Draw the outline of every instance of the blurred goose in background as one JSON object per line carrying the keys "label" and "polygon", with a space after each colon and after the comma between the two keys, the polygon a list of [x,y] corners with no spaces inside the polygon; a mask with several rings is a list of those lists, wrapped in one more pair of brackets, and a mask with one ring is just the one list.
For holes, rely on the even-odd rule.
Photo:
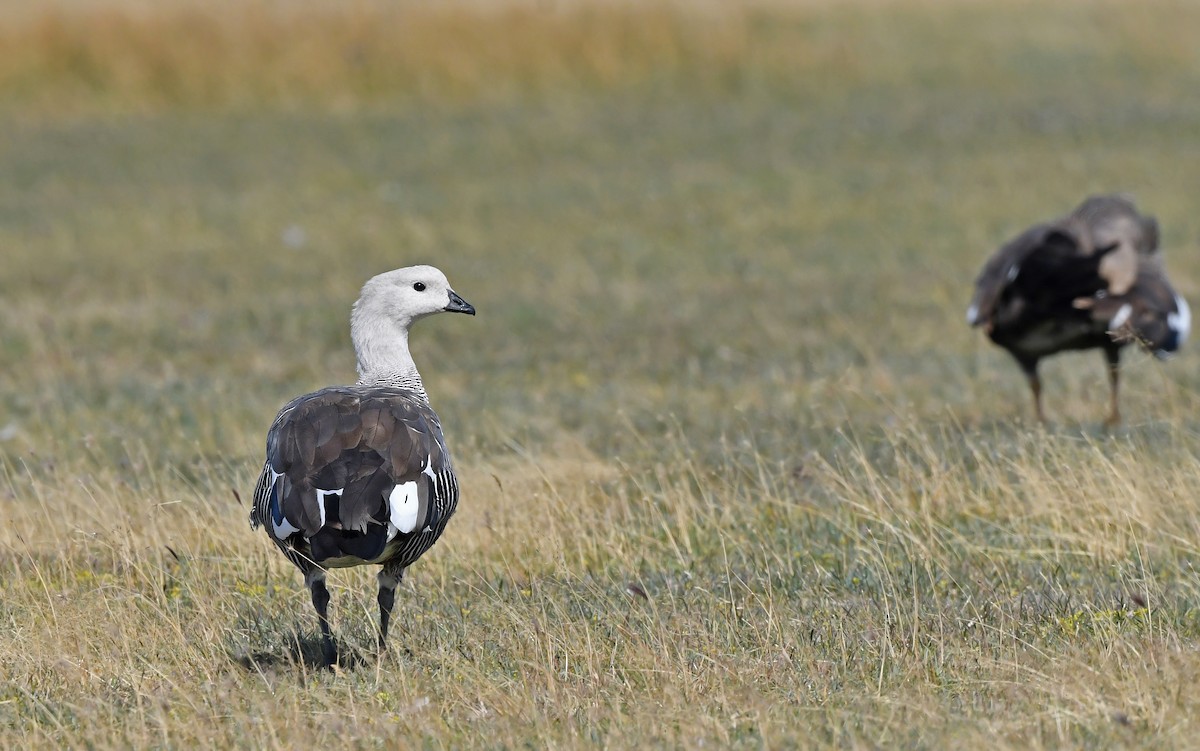
{"label": "blurred goose in background", "polygon": [[1038,364],[1041,358],[1061,351],[1097,348],[1103,350],[1110,381],[1110,408],[1106,426],[1119,424],[1118,394],[1120,349],[1136,340],[1161,359],[1180,348],[1190,329],[1190,310],[1185,300],[1175,293],[1166,277],[1158,247],[1159,233],[1155,218],[1139,213],[1131,199],[1122,195],[1090,196],[1069,215],[1049,223],[1034,225],[1000,248],[985,264],[976,281],[974,296],[966,314],[969,325],[982,327],[990,339],[1013,355],[1029,381],[1037,420],[1044,422]]}
{"label": "blurred goose in background", "polygon": [[332,666],[337,659],[326,612],[330,597],[325,582],[327,569],[370,564],[378,564],[379,647],[384,649],[395,591],[406,569],[438,540],[457,505],[458,487],[438,417],[434,413],[408,347],[409,327],[418,319],[441,312],[475,313],[474,308],[454,292],[442,272],[432,266],[414,266],[380,274],[367,281],[352,311],[351,330],[360,375],[356,385],[326,388],[294,399],[279,412],[267,436],[266,460],[255,490],[251,525],[264,527],[269,537],[304,575],[319,619],[325,663]]}

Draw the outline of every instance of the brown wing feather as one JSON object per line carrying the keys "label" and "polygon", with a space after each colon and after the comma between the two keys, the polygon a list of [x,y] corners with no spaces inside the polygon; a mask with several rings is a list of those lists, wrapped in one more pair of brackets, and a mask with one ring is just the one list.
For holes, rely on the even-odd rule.
{"label": "brown wing feather", "polygon": [[[342,490],[335,521],[326,517],[326,524],[338,524],[342,529],[364,531],[369,523],[386,521],[388,492],[397,484],[417,480],[428,464],[436,472],[448,468],[448,458],[442,443],[440,424],[430,407],[401,389],[359,389],[352,386],[321,390],[295,399],[281,411],[268,435],[266,477],[270,471],[281,473],[279,495],[283,517],[307,536],[315,535],[322,525],[316,490]],[[259,523],[269,523],[267,518],[258,518]]]}
{"label": "brown wing feather", "polygon": [[1044,245],[1047,237],[1055,227],[1048,224],[1038,224],[1029,228],[1012,240],[1004,244],[988,259],[976,280],[975,291],[970,308],[970,324],[993,324],[1002,297],[1006,289],[1014,280],[1021,267],[1030,256]]}

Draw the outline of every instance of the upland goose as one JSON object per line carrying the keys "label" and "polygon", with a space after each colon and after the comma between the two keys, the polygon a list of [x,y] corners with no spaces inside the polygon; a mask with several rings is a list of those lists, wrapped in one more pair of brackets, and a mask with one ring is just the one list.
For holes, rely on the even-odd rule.
{"label": "upland goose", "polygon": [[1121,195],[1090,196],[1068,216],[1031,227],[1000,248],[986,263],[978,277],[966,318],[972,326],[981,326],[993,342],[1007,350],[1022,368],[1031,388],[1037,420],[1045,422],[1037,367],[1041,358],[1061,351],[1100,348],[1104,352],[1110,383],[1110,408],[1106,426],[1119,423],[1118,393],[1120,349],[1135,339],[1161,359],[1176,351],[1186,339],[1191,324],[1188,303],[1173,290],[1166,277],[1158,245],[1158,224],[1153,217],[1139,213],[1131,199]]}
{"label": "upland goose", "polygon": [[266,460],[255,489],[251,525],[261,526],[283,553],[303,574],[319,619],[325,663],[332,665],[337,658],[326,611],[330,597],[325,581],[327,569],[378,563],[379,647],[384,648],[396,588],[405,570],[437,541],[458,504],[458,486],[437,414],[433,411],[408,346],[409,327],[418,319],[444,311],[474,314],[476,310],[452,290],[444,274],[432,266],[415,266],[382,273],[366,282],[351,314],[351,331],[359,376],[356,385],[330,387],[292,399],[278,414],[267,436]]}

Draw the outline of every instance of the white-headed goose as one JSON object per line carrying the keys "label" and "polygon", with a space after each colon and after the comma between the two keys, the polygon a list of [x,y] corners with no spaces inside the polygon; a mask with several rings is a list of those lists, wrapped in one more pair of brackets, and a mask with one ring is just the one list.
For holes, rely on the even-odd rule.
{"label": "white-headed goose", "polygon": [[1134,339],[1161,358],[1177,350],[1189,334],[1190,314],[1186,301],[1174,292],[1166,277],[1158,247],[1158,226],[1155,218],[1139,213],[1130,198],[1119,195],[1090,196],[1067,217],[1033,226],[1003,246],[988,260],[976,281],[975,294],[966,315],[971,326],[982,326],[991,340],[1011,353],[1028,377],[1038,421],[1044,421],[1037,365],[1041,358],[1061,351],[1101,348],[1106,359],[1111,387],[1108,425],[1119,423],[1118,394],[1120,348]]}
{"label": "white-headed goose", "polygon": [[326,569],[367,564],[383,565],[378,577],[379,645],[384,648],[395,591],[406,569],[436,542],[457,506],[458,486],[437,415],[433,411],[408,347],[409,327],[418,319],[444,311],[474,314],[476,310],[452,290],[444,274],[432,266],[415,266],[382,273],[366,282],[351,315],[351,330],[360,380],[354,385],[327,388],[292,399],[278,414],[267,436],[266,461],[255,490],[251,526],[263,526],[271,539],[304,574],[319,620],[326,663],[332,665],[337,657],[327,617],[329,594],[325,584]]}

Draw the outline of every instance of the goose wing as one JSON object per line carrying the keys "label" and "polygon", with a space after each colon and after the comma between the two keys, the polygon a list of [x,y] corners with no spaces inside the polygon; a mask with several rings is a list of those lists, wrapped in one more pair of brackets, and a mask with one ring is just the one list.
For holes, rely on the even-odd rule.
{"label": "goose wing", "polygon": [[1116,339],[1138,341],[1160,358],[1165,357],[1179,349],[1190,334],[1190,309],[1185,299],[1174,290],[1159,263],[1142,263],[1135,283],[1126,295],[1098,300],[1093,310],[1094,318],[1108,322],[1108,327]]}
{"label": "goose wing", "polygon": [[299,534],[310,540],[323,530],[336,530],[341,536],[372,533],[373,539],[415,532],[438,524],[437,483],[452,473],[438,418],[428,405],[403,389],[342,387],[325,389],[297,398],[282,409],[268,434],[266,462],[256,488],[252,524],[266,526],[277,541]]}
{"label": "goose wing", "polygon": [[[983,325],[990,329],[1013,325],[1021,321],[1033,321],[1069,315],[1081,305],[1078,301],[1092,299],[1099,292],[1111,287],[1117,272],[1107,267],[1110,257],[1120,246],[1115,245],[1088,252],[1080,238],[1079,228],[1068,224],[1043,224],[1032,227],[1002,247],[988,260],[976,281],[975,293],[968,311],[968,322],[972,325]],[[1122,274],[1124,266],[1115,266]]]}

